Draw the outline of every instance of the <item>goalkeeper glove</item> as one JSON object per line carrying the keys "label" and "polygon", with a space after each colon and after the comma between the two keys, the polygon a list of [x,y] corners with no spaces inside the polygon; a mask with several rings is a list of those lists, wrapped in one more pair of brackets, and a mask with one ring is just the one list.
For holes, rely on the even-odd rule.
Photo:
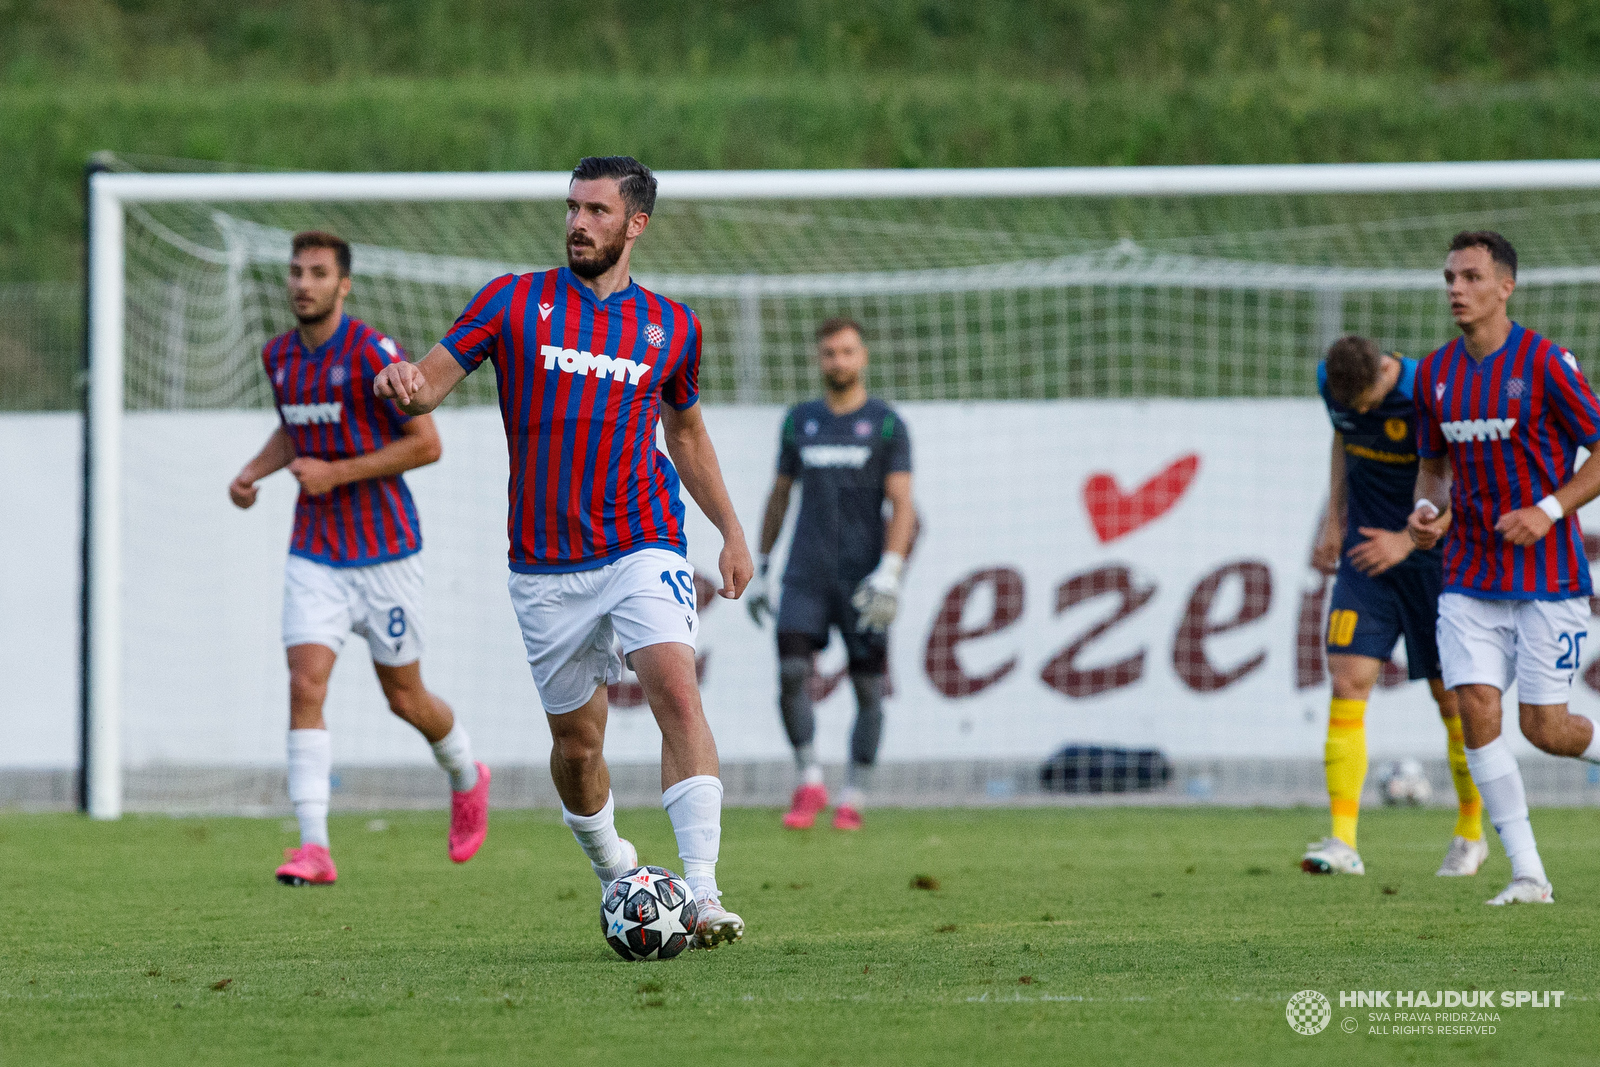
{"label": "goalkeeper glove", "polygon": [[752,583],[749,592],[754,594],[747,598],[747,612],[758,627],[763,627],[765,618],[773,615],[769,569],[770,555],[762,554],[759,558],[758,575]]}
{"label": "goalkeeper glove", "polygon": [[851,602],[858,612],[857,630],[864,632],[884,632],[897,615],[901,573],[904,565],[904,558],[896,552],[884,552],[876,569],[862,580],[853,594]]}

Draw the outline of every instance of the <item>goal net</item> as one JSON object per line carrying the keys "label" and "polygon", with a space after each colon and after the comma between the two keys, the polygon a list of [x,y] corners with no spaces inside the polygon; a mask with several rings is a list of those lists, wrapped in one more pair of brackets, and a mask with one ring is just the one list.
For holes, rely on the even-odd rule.
{"label": "goal net", "polygon": [[[878,789],[893,801],[1028,800],[1053,787],[1174,798],[1319,802],[1328,692],[1321,649],[1329,584],[1308,562],[1326,495],[1330,427],[1316,395],[1316,361],[1347,331],[1416,357],[1453,336],[1439,271],[1449,238],[1460,229],[1500,229],[1522,255],[1514,317],[1564,344],[1592,371],[1600,354],[1600,168],[1526,164],[1010,172],[662,174],[659,208],[634,254],[636,280],[695,308],[704,324],[701,400],[747,535],[757,537],[785,406],[818,394],[812,331],[830,315],[855,317],[871,350],[870,389],[899,408],[911,431],[921,528],[891,646],[892,685]],[[421,358],[486,280],[562,262],[565,175],[107,175],[94,178],[90,765],[94,810],[281,807],[287,677],[277,628],[294,482],[278,474],[249,513],[231,508],[224,487],[277,424],[259,353],[267,338],[294,327],[283,288],[292,233],[326,228],[352,241],[354,284],[347,308]],[[469,376],[438,416],[445,458],[409,476],[422,518],[428,588],[424,677],[462,716],[509,803],[549,803],[548,737],[504,587],[506,454],[491,373]],[[775,803],[790,788],[771,640],[736,603],[703,600],[702,682],[732,798]],[[361,640],[350,640],[335,672],[327,709],[339,778],[335,805],[442,804],[445,789],[421,739],[386,711]],[[1368,715],[1374,788],[1385,759],[1417,756],[1449,797],[1442,728],[1425,691],[1393,669]],[[636,685],[615,686],[607,750],[622,785],[648,795],[660,739]],[[818,751],[842,763],[853,706],[838,646],[817,658]],[[1525,761],[1535,799],[1582,803],[1600,796],[1579,765],[1540,758]],[[720,540],[691,504],[689,562],[714,576]],[[1576,705],[1600,711],[1600,672],[1579,672]],[[1044,761],[1070,745],[1072,755],[1040,784]]]}

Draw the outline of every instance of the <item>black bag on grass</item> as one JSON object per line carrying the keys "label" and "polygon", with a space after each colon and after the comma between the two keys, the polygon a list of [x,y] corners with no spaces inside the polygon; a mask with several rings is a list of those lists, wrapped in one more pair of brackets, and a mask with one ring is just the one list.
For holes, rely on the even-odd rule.
{"label": "black bag on grass", "polygon": [[1155,749],[1133,750],[1098,746],[1068,745],[1045,762],[1040,769],[1040,786],[1047,792],[1076,793],[1115,793],[1152,790],[1164,787],[1172,775],[1172,765],[1160,751]]}

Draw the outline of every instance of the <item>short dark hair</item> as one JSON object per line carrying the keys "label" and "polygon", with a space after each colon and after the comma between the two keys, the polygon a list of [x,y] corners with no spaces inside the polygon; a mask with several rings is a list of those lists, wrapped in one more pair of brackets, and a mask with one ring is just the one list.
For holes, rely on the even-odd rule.
{"label": "short dark hair", "polygon": [[1448,249],[1452,252],[1479,246],[1489,252],[1492,261],[1505,267],[1514,280],[1517,274],[1517,254],[1513,246],[1504,236],[1496,231],[1463,231],[1455,235]]}
{"label": "short dark hair", "polygon": [[327,248],[334,252],[340,276],[345,277],[350,276],[352,262],[350,244],[340,237],[327,231],[310,230],[298,233],[292,239],[292,255],[297,255],[304,250],[314,248]]}
{"label": "short dark hair", "polygon": [[649,215],[653,213],[657,192],[657,181],[649,168],[631,156],[583,157],[572,171],[572,180],[616,179],[624,204],[630,216],[642,213]]}
{"label": "short dark hair", "polygon": [[1350,407],[1377,382],[1384,355],[1373,341],[1363,336],[1351,334],[1340,338],[1328,350],[1325,361],[1327,387],[1330,398],[1337,404]]}
{"label": "short dark hair", "polygon": [[815,341],[819,343],[828,338],[845,330],[854,330],[858,336],[864,339],[864,330],[856,320],[847,316],[833,316],[824,321],[815,331]]}

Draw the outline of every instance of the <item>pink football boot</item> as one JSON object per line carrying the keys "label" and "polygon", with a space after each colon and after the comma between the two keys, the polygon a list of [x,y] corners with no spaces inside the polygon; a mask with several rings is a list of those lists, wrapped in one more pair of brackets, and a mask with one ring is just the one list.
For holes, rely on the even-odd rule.
{"label": "pink football boot", "polygon": [[837,830],[850,831],[860,830],[863,824],[862,815],[855,807],[842,803],[835,811],[832,823],[833,828]]}
{"label": "pink football boot", "polygon": [[472,789],[452,792],[451,820],[448,841],[449,858],[456,863],[463,863],[472,858],[481,846],[487,836],[488,797],[491,774],[488,768],[481,762],[474,762],[478,772],[477,782]]}
{"label": "pink football boot", "polygon": [[311,843],[296,849],[286,849],[285,854],[287,861],[275,871],[277,880],[284,885],[296,886],[313,885],[333,885],[337,878],[337,872],[328,849],[322,845]]}
{"label": "pink football boot", "polygon": [[790,811],[783,817],[783,827],[791,829],[808,829],[813,827],[817,816],[828,804],[828,795],[825,787],[820,784],[802,784],[793,794]]}

